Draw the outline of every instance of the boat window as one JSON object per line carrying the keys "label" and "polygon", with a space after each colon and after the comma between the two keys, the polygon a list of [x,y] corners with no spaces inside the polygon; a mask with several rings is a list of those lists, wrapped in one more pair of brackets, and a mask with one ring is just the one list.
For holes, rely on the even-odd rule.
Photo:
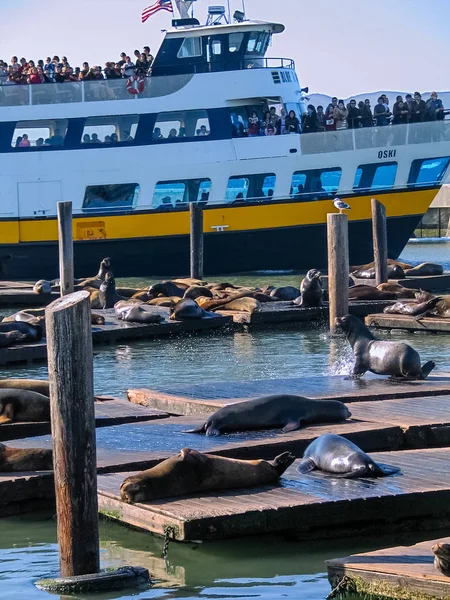
{"label": "boat window", "polygon": [[293,175],[291,185],[291,198],[303,200],[319,199],[321,198],[325,199],[334,195],[339,187],[342,172],[342,168],[337,168],[306,170],[308,171],[296,171]]}
{"label": "boat window", "polygon": [[408,180],[408,185],[413,186],[425,186],[435,184],[441,182],[444,174],[450,163],[450,157],[439,157],[441,158],[420,159],[414,160],[412,163]]}
{"label": "boat window", "polygon": [[258,174],[239,176],[234,176],[229,178],[226,194],[226,202],[233,204],[243,202],[247,200],[264,200],[271,199],[274,193],[276,178],[275,174]]}
{"label": "boat window", "polygon": [[107,208],[113,210],[122,210],[125,208],[132,208],[137,204],[141,187],[136,183],[129,183],[127,184],[95,185],[86,187],[83,205],[83,210],[102,208]]}
{"label": "boat window", "polygon": [[154,141],[172,140],[173,141],[177,138],[190,138],[200,136],[208,136],[210,133],[210,129],[208,116],[206,110],[197,110],[195,111],[182,111],[167,113],[160,113],[157,118],[152,136]]}
{"label": "boat window", "polygon": [[63,147],[68,125],[68,120],[63,120],[22,121],[16,124],[11,144],[15,148],[33,148],[56,147]]}
{"label": "boat window", "polygon": [[394,186],[398,163],[394,162],[380,164],[376,163],[372,164],[360,165],[356,171],[353,189],[361,190],[362,189],[372,190],[379,189],[389,189]]}
{"label": "boat window", "polygon": [[187,209],[190,202],[199,202],[206,204],[208,201],[211,188],[211,179],[197,179],[170,181],[161,181],[156,184],[153,196],[152,203],[153,208],[159,208],[171,210],[173,207],[182,208],[184,204]]}
{"label": "boat window", "polygon": [[270,34],[267,32],[251,32],[248,41],[247,45],[246,54],[251,54],[264,55],[267,49],[268,44],[270,39]]}
{"label": "boat window", "polygon": [[211,43],[211,51],[213,55],[217,56],[221,54],[222,52],[222,45],[221,40],[217,39],[213,39]]}
{"label": "boat window", "polygon": [[132,143],[134,140],[139,120],[139,115],[123,115],[121,116],[111,116],[91,117],[86,119],[81,139],[82,144],[105,144]]}
{"label": "boat window", "polygon": [[239,32],[240,33],[233,33],[229,35],[229,52],[231,53],[238,52],[240,49],[244,38],[244,34]]}
{"label": "boat window", "polygon": [[251,32],[251,33],[248,40],[247,47],[247,53],[251,53],[255,52],[257,43],[259,38],[259,32]]}
{"label": "boat window", "polygon": [[197,57],[202,55],[202,41],[200,37],[188,37],[190,38],[185,38],[178,52],[177,57],[180,58],[184,58]]}

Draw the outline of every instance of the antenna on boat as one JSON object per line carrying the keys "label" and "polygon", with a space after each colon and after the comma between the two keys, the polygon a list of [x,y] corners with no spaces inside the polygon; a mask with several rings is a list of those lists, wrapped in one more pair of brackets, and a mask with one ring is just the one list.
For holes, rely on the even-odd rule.
{"label": "antenna on boat", "polygon": [[214,6],[209,6],[208,11],[208,16],[207,20],[206,25],[217,25],[224,21],[229,25],[229,20],[227,19],[225,7],[221,5],[216,5]]}

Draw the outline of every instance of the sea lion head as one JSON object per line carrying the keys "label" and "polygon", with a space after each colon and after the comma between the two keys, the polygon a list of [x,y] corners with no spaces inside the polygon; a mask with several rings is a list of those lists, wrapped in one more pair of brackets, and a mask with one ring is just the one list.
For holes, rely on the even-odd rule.
{"label": "sea lion head", "polygon": [[348,408],[344,403],[341,403],[341,406],[339,407],[340,415],[342,419],[342,420],[346,420],[350,418],[352,415],[351,411]]}
{"label": "sea lion head", "polygon": [[306,278],[310,280],[311,281],[319,279],[322,275],[320,271],[316,269],[312,269],[307,272]]}
{"label": "sea lion head", "polygon": [[348,314],[342,317],[336,317],[335,321],[335,325],[339,327],[345,332],[347,332],[351,326],[352,323],[354,318],[350,315]]}
{"label": "sea lion head", "polygon": [[153,299],[159,296],[159,295],[166,296],[170,296],[170,295],[167,290],[167,285],[166,287],[164,283],[155,283],[157,284],[153,284],[148,288],[147,295],[149,299]]}
{"label": "sea lion head", "polygon": [[450,561],[450,544],[444,543],[436,543],[431,547],[431,551],[432,551],[434,555],[445,560]]}
{"label": "sea lion head", "polygon": [[414,293],[415,298],[418,303],[426,302],[434,298],[434,295],[429,292],[419,289],[418,291]]}
{"label": "sea lion head", "polygon": [[52,287],[50,282],[45,280],[40,280],[33,286],[33,291],[38,294],[51,294],[52,290]]}

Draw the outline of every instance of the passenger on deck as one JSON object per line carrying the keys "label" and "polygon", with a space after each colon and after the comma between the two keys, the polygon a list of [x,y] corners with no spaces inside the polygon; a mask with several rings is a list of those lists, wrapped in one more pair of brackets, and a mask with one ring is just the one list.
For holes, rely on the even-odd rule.
{"label": "passenger on deck", "polygon": [[130,135],[130,131],[126,130],[125,130],[122,137],[121,141],[124,142],[133,142],[134,140],[134,138]]}
{"label": "passenger on deck", "polygon": [[270,121],[273,126],[274,126],[276,131],[278,131],[279,126],[280,116],[276,113],[276,109],[273,105],[270,109]]}
{"label": "passenger on deck", "polygon": [[152,54],[150,52],[150,48],[151,47],[145,46],[143,47],[143,51],[146,56],[147,61],[149,66],[149,68],[151,68],[154,58]]}
{"label": "passenger on deck", "polygon": [[402,97],[398,96],[396,102],[393,107],[393,117],[392,124],[407,124],[409,121],[409,111],[407,105],[403,101]]}
{"label": "passenger on deck", "polygon": [[[23,134],[22,138],[19,143],[18,146],[19,147],[30,147],[30,145],[31,145],[27,134]],[[17,145],[17,142],[16,143]]]}
{"label": "passenger on deck", "polygon": [[157,141],[163,139],[162,132],[161,134],[161,130],[159,127],[155,127],[153,131],[152,139]]}
{"label": "passenger on deck", "polygon": [[324,111],[323,106],[319,105],[318,107],[317,105],[316,121],[316,125],[318,133],[319,132],[324,132],[325,128],[326,120]]}
{"label": "passenger on deck", "polygon": [[335,123],[336,130],[342,130],[348,128],[348,111],[345,107],[343,100],[339,100],[338,105],[333,112],[333,116]]}
{"label": "passenger on deck", "polygon": [[83,137],[83,144],[87,144],[91,143],[91,139],[89,134],[84,134]]}
{"label": "passenger on deck", "polygon": [[205,125],[201,125],[198,135],[201,136],[208,136],[210,133],[207,129]]}
{"label": "passenger on deck", "polygon": [[367,99],[363,102],[359,102],[358,106],[360,111],[361,117],[361,121],[362,127],[373,127],[373,116],[370,104],[370,100]]}
{"label": "passenger on deck", "polygon": [[186,130],[184,126],[182,126],[181,128],[180,126],[178,137],[185,137],[186,135]]}
{"label": "passenger on deck", "polygon": [[64,139],[61,135],[60,131],[58,128],[54,130],[54,135],[50,138],[52,147],[53,146],[63,146],[64,140]]}
{"label": "passenger on deck", "polygon": [[22,136],[18,136],[16,139],[15,146],[16,148],[21,146],[20,145],[20,144],[22,140]]}
{"label": "passenger on deck", "polygon": [[148,70],[149,68],[149,64],[147,58],[147,57],[144,53],[140,54],[139,55],[139,51],[134,51],[137,52],[137,59],[135,63],[136,70],[136,74],[139,75],[143,76],[147,75]]}
{"label": "passenger on deck", "polygon": [[269,123],[265,131],[265,135],[268,136],[275,136],[276,134],[276,129],[274,125],[270,123]]}
{"label": "passenger on deck", "polygon": [[118,137],[116,133],[112,133],[110,137],[111,139],[111,143],[118,143],[119,141]]}
{"label": "passenger on deck", "polygon": [[445,118],[445,114],[443,105],[442,100],[437,98],[437,93],[433,91],[430,95],[430,99],[428,99],[426,103],[426,107],[425,120],[430,121],[442,120]]}
{"label": "passenger on deck", "polygon": [[104,141],[105,144],[110,144],[112,143],[111,138],[111,136],[107,135],[106,134]]}
{"label": "passenger on deck", "polygon": [[278,123],[278,129],[277,133],[280,135],[284,135],[289,133],[289,132],[286,126],[286,117],[287,119],[286,111],[283,107],[280,111],[280,117]]}
{"label": "passenger on deck", "polygon": [[36,140],[36,147],[43,147],[44,145],[44,139],[41,137]]}
{"label": "passenger on deck", "polygon": [[126,56],[125,61],[125,62],[122,66],[122,73],[124,77],[128,78],[133,76],[135,72],[135,66],[133,62],[131,60],[129,56]]}
{"label": "passenger on deck", "polygon": [[37,68],[32,68],[31,72],[29,75],[27,79],[27,83],[32,84],[39,84],[43,83],[43,79],[42,78],[39,74]]}
{"label": "passenger on deck", "polygon": [[270,199],[272,199],[274,194],[274,190],[273,189],[269,189],[267,193],[267,197]]}
{"label": "passenger on deck", "polygon": [[[302,133],[312,133],[317,132],[317,114],[316,110],[314,106],[310,104],[307,108],[307,112],[302,115]],[[296,132],[298,134],[298,126]],[[291,111],[292,113],[295,111]]]}
{"label": "passenger on deck", "polygon": [[248,122],[248,137],[256,137],[260,135],[261,123],[256,111],[253,111],[251,116],[249,117]]}
{"label": "passenger on deck", "polygon": [[55,65],[52,61],[50,57],[47,57],[45,62],[44,69],[44,74],[49,78],[50,82],[54,82],[55,69]]}
{"label": "passenger on deck", "polygon": [[199,206],[203,206],[207,205],[209,198],[209,192],[202,192],[200,200],[199,199],[198,204]]}
{"label": "passenger on deck", "polygon": [[91,137],[91,143],[99,144],[102,143],[99,139],[97,133],[93,133]]}
{"label": "passenger on deck", "polygon": [[174,139],[178,137],[177,130],[174,128],[172,128],[169,132],[168,138],[166,139]]}
{"label": "passenger on deck", "polygon": [[361,119],[362,119],[359,108],[357,108],[356,104],[356,100],[351,99],[347,106],[348,114],[348,128],[353,129],[359,128],[361,125]]}
{"label": "passenger on deck", "polygon": [[333,97],[331,102],[328,106],[325,112],[326,122],[326,131],[334,131],[336,130],[336,126],[334,116],[334,111],[338,104],[338,101],[336,97]]}
{"label": "passenger on deck", "polygon": [[384,126],[388,125],[388,113],[384,101],[383,97],[379,96],[377,105],[374,108],[374,117],[376,121],[376,126]]}

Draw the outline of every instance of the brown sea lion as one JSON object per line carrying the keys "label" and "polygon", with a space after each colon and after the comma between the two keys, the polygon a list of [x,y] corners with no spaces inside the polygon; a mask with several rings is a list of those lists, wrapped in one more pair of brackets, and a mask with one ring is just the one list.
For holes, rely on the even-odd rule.
{"label": "brown sea lion", "polygon": [[16,315],[21,315],[19,314],[25,313],[34,317],[41,317],[45,316],[45,308],[27,308],[22,311],[18,311],[2,319],[2,322],[12,322],[16,321]]}
{"label": "brown sea lion", "polygon": [[443,266],[438,264],[432,263],[422,263],[414,267],[405,270],[405,275],[410,277],[431,276],[435,276],[442,275],[444,271]]}
{"label": "brown sea lion", "polygon": [[116,303],[120,300],[124,299],[116,292],[115,281],[114,277],[111,271],[105,274],[105,279],[101,283],[99,290],[98,299],[100,303],[102,309],[108,309],[113,308]]}
{"label": "brown sea lion", "polygon": [[221,307],[222,310],[231,311],[235,311],[246,312],[252,314],[252,313],[261,311],[261,303],[254,298],[246,296],[236,299],[230,301],[225,304]]}
{"label": "brown sea lion", "polygon": [[48,397],[36,392],[22,389],[4,388],[0,390],[0,424],[22,421],[27,422],[41,422],[50,420],[50,401]]}
{"label": "brown sea lion", "polygon": [[183,448],[177,456],[165,460],[152,468],[125,479],[120,488],[121,499],[126,503],[146,502],[164,498],[215,490],[224,490],[251,487],[276,483],[289,466],[294,462],[295,458],[293,454],[286,452],[276,457],[273,461],[259,460],[241,460],[201,453],[188,448]]}
{"label": "brown sea lion", "polygon": [[135,292],[136,293],[131,296],[132,299],[137,299],[145,302],[146,301],[148,300],[148,296],[147,291],[148,293],[148,288],[146,288]]}
{"label": "brown sea lion", "polygon": [[170,280],[171,282],[180,287],[187,289],[190,287],[195,286],[202,286],[205,284],[201,280],[193,278],[176,278],[178,279],[174,279]]}
{"label": "brown sea lion", "polygon": [[412,288],[406,288],[399,284],[391,282],[387,283],[382,283],[375,287],[381,291],[395,294],[397,298],[415,298],[415,293],[419,291],[419,290]]}
{"label": "brown sea lion", "polygon": [[434,555],[434,565],[437,570],[441,573],[446,576],[450,576],[450,544],[444,543],[436,543],[430,548]]}
{"label": "brown sea lion", "polygon": [[381,291],[375,287],[367,285],[356,285],[349,288],[348,292],[348,296],[349,300],[396,300],[398,296],[394,293]]}
{"label": "brown sea lion", "polygon": [[99,270],[95,276],[77,280],[76,285],[77,289],[83,289],[87,287],[90,287],[95,289],[99,289],[101,284],[105,279],[106,273],[110,272],[112,268],[111,265],[111,259],[108,257],[102,259],[100,263]]}
{"label": "brown sea lion", "polygon": [[151,306],[171,307],[175,306],[176,303],[179,302],[180,298],[175,296],[173,297],[160,297],[149,300],[145,303]]}
{"label": "brown sea lion", "polygon": [[284,286],[276,288],[270,292],[270,296],[275,298],[280,301],[292,301],[296,299],[300,296],[300,290],[293,286]]}
{"label": "brown sea lion", "polygon": [[127,299],[134,297],[138,294],[144,292],[146,293],[147,289],[146,287],[144,290],[140,289],[124,287],[116,287],[116,291],[120,296],[124,298],[129,298]]}
{"label": "brown sea lion", "polygon": [[429,361],[421,366],[420,357],[416,350],[402,342],[378,340],[360,320],[350,314],[340,318],[336,318],[336,323],[345,333],[348,341],[352,348],[355,360],[352,377],[359,378],[368,371],[381,375],[387,375],[392,378],[422,380],[426,378],[435,366],[434,361]]}
{"label": "brown sea lion", "polygon": [[53,470],[52,449],[32,448],[12,448],[0,443],[0,472],[17,472]]}
{"label": "brown sea lion", "polygon": [[216,318],[219,316],[214,313],[206,311],[193,300],[189,298],[182,299],[173,306],[170,310],[170,320],[191,320],[211,318]]}
{"label": "brown sea lion", "polygon": [[33,287],[33,292],[37,294],[48,295],[52,293],[52,287],[51,282],[44,280],[38,280]]}
{"label": "brown sea lion", "polygon": [[[397,265],[403,269],[403,270],[413,268],[411,264],[388,258],[387,260],[387,264],[390,265]],[[352,272],[356,270],[360,270],[371,269],[375,267],[375,262],[373,261],[371,262],[366,264],[353,266],[350,266],[350,272]]]}
{"label": "brown sea lion", "polygon": [[424,315],[434,308],[442,298],[436,297],[429,300],[421,303],[413,302],[397,302],[393,305],[385,307],[383,311],[386,314],[398,314],[416,316],[420,315]]}
{"label": "brown sea lion", "polygon": [[229,289],[238,290],[239,288],[240,287],[234,285],[227,282],[221,282],[217,283],[211,282],[213,283],[206,284],[205,288],[206,287],[207,287],[212,290],[220,291],[222,290]]}
{"label": "brown sea lion", "polygon": [[294,303],[304,308],[315,307],[319,307],[323,306],[323,291],[321,281],[321,272],[315,269],[311,269],[307,273],[304,279],[302,280],[300,288],[300,296],[295,299]]}
{"label": "brown sea lion", "polygon": [[0,379],[0,388],[19,389],[26,390],[38,393],[43,395],[49,397],[49,385],[48,380],[22,379],[18,378],[8,378],[4,379]]}
{"label": "brown sea lion", "polygon": [[187,288],[184,294],[183,298],[190,298],[194,300],[200,296],[213,298],[213,294],[210,289],[209,289],[204,286],[192,286]]}

